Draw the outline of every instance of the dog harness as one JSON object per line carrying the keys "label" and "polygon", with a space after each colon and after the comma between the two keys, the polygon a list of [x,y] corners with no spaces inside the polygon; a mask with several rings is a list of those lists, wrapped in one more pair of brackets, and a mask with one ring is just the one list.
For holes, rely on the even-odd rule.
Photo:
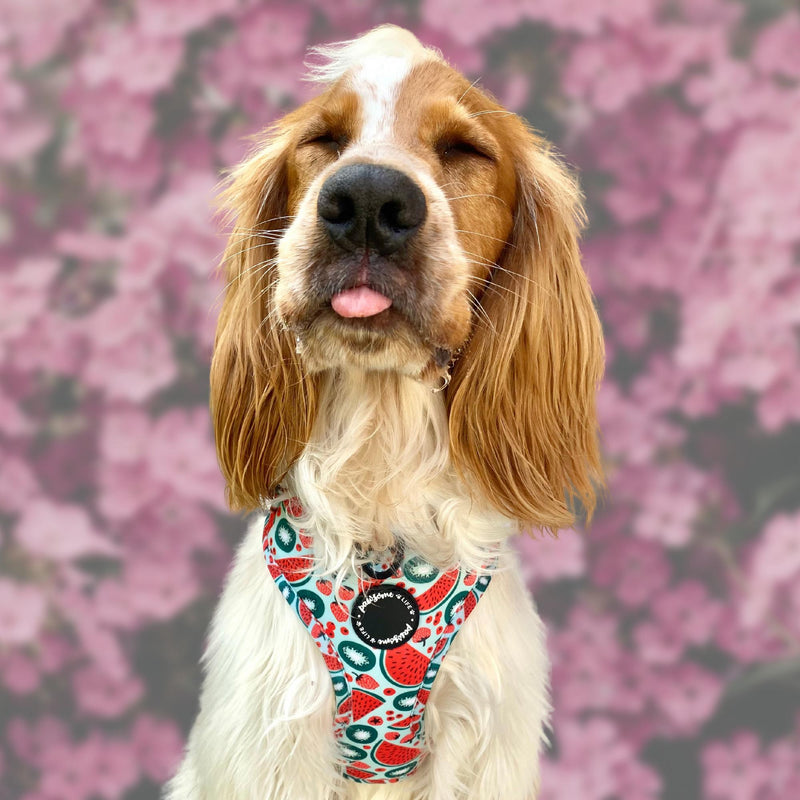
{"label": "dog harness", "polygon": [[415,554],[392,551],[385,562],[362,565],[360,575],[349,574],[335,582],[314,572],[313,539],[294,523],[303,511],[296,498],[271,507],[264,526],[262,541],[269,572],[288,604],[293,608],[321,652],[332,680],[336,703],[334,727],[344,774],[354,781],[366,783],[393,783],[415,771],[425,754],[423,715],[434,679],[452,641],[490,583],[493,560],[476,573],[456,567],[443,572]]}

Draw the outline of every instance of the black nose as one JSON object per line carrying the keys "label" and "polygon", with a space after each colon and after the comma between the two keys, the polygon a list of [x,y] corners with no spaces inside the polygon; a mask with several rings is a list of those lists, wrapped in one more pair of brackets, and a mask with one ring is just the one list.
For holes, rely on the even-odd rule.
{"label": "black nose", "polygon": [[415,182],[399,170],[368,163],[358,163],[342,167],[323,184],[318,197],[318,214],[329,235],[339,246],[349,251],[365,246],[375,249],[382,255],[388,255],[399,250],[421,226],[426,216],[426,202],[423,192]]}

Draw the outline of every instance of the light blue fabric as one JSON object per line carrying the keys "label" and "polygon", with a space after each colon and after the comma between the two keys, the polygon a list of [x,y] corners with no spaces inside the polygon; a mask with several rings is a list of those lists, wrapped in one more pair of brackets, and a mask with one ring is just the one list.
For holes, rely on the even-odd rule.
{"label": "light blue fabric", "polygon": [[[314,573],[313,540],[294,524],[302,509],[294,498],[271,508],[263,531],[263,547],[270,574],[322,653],[333,683],[337,706],[334,725],[345,775],[352,780],[369,783],[392,783],[414,772],[425,754],[424,711],[434,679],[451,643],[490,583],[491,574],[467,572],[457,566],[443,573],[414,553],[405,553],[396,562],[368,565],[362,575],[348,574],[337,589],[331,580]],[[495,564],[485,565],[488,572]]]}

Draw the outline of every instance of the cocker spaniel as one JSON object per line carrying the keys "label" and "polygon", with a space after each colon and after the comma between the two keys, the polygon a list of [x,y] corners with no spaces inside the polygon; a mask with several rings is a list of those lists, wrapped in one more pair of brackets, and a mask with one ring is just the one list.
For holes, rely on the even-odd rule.
{"label": "cocker spaniel", "polygon": [[269,128],[253,154],[232,173],[223,197],[236,222],[225,257],[228,282],[211,371],[211,402],[219,457],[232,509],[261,510],[242,542],[210,630],[200,708],[180,771],[165,790],[168,800],[531,799],[538,793],[538,756],[549,711],[544,629],[522,580],[509,538],[521,529],[558,529],[573,523],[575,503],[591,514],[600,476],[594,400],[604,358],[601,331],[575,240],[583,219],[579,188],[542,139],[405,30],[386,25],[352,41],[316,49],[324,64],[311,69],[322,93]]}

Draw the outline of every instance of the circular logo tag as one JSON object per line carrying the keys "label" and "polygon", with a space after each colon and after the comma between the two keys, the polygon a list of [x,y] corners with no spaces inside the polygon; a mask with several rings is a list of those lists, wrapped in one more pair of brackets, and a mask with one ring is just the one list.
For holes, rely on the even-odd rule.
{"label": "circular logo tag", "polygon": [[405,589],[395,586],[378,586],[358,595],[353,604],[351,614],[351,622],[358,637],[370,646],[380,649],[393,649],[403,644],[413,636],[419,624],[419,608],[414,597]]}

